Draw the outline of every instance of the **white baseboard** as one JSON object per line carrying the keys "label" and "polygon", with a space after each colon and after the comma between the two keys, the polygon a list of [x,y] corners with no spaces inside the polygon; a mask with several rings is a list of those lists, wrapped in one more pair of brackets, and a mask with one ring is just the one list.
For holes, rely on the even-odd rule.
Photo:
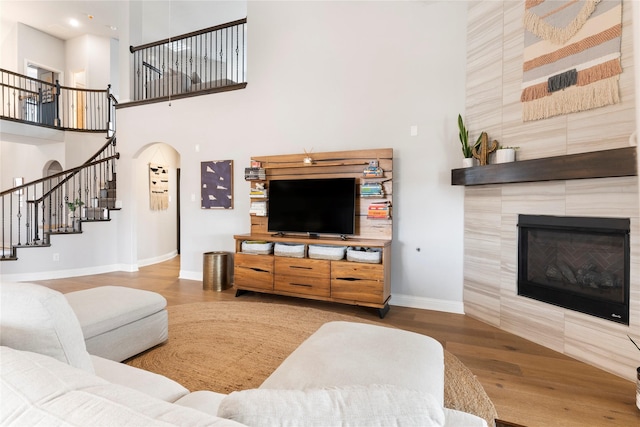
{"label": "white baseboard", "polygon": [[202,281],[203,279],[203,272],[201,271],[192,271],[180,270],[179,275],[179,279]]}
{"label": "white baseboard", "polygon": [[1,275],[2,281],[13,282],[19,282],[45,280],[67,278],[80,276],[102,274],[117,271],[137,271],[137,267],[117,264],[109,265],[90,267],[75,269],[57,270],[40,272],[9,274]]}
{"label": "white baseboard", "polygon": [[438,311],[459,314],[464,314],[464,303],[460,301],[441,300],[429,298],[397,294],[392,294],[390,305]]}
{"label": "white baseboard", "polygon": [[169,260],[177,256],[177,250],[174,250],[170,252],[165,254],[150,258],[141,260],[138,260],[138,267],[142,267],[155,264]]}

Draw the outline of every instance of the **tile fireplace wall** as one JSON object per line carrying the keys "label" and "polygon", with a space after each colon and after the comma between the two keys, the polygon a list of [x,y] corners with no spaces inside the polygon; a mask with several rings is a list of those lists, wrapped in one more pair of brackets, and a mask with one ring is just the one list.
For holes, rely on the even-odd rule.
{"label": "tile fireplace wall", "polygon": [[[465,187],[464,288],[465,311],[469,315],[508,331],[631,380],[635,378],[635,369],[638,365],[637,349],[631,344],[626,335],[640,337],[640,218],[637,177],[624,177],[507,184],[496,184]],[[632,48],[631,3],[623,0],[622,74],[620,80],[621,103],[593,110],[536,121],[523,123],[520,101],[523,37],[522,17],[524,10],[524,1],[487,1],[469,2],[467,45],[467,102],[464,114],[472,140],[483,130],[504,145],[520,147],[516,157],[521,160],[628,147],[630,134],[635,130],[634,61]],[[519,214],[542,215],[619,217],[631,219],[630,325],[626,326],[523,297],[517,296],[517,220]]]}

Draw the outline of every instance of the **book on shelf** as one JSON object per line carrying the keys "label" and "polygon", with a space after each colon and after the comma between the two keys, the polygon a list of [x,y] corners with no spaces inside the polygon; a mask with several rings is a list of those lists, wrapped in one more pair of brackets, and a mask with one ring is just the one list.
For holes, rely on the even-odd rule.
{"label": "book on shelf", "polygon": [[250,209],[250,214],[254,214],[257,216],[266,216],[267,214],[267,203],[263,201],[253,201],[255,202],[251,202]]}
{"label": "book on shelf", "polygon": [[372,219],[386,219],[390,218],[391,208],[391,204],[387,200],[383,202],[374,202],[369,205],[367,214],[367,218]]}
{"label": "book on shelf", "polygon": [[365,183],[360,186],[360,194],[363,196],[381,196],[383,193],[383,188],[381,184],[379,183]]}
{"label": "book on shelf", "polygon": [[266,178],[266,173],[264,168],[258,167],[248,167],[250,168],[245,168],[245,180],[265,180]]}

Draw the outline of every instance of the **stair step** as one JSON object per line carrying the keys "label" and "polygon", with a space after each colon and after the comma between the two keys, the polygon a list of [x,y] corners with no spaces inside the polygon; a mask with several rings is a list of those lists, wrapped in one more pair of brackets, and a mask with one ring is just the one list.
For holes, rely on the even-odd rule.
{"label": "stair step", "polygon": [[52,245],[48,244],[23,244],[17,245],[17,244],[12,246],[15,248],[38,248],[49,247]]}

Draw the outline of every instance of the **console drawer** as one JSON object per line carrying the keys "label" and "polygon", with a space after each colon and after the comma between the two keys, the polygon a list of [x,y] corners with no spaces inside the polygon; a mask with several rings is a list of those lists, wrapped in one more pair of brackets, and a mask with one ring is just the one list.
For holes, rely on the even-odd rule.
{"label": "console drawer", "polygon": [[381,304],[385,303],[386,297],[384,293],[384,266],[380,264],[373,264],[346,262],[333,262],[331,270],[331,296],[332,298]]}
{"label": "console drawer", "polygon": [[384,266],[381,264],[373,264],[344,261],[337,262],[335,260],[331,265],[331,275],[332,279],[344,278],[351,279],[355,279],[384,280]]}
{"label": "console drawer", "polygon": [[291,275],[308,277],[313,278],[324,278],[328,280],[330,278],[331,262],[326,260],[303,259],[293,258],[286,258],[280,257],[275,259],[275,271],[276,275]]}
{"label": "console drawer", "polygon": [[259,255],[236,253],[234,259],[234,286],[241,288],[251,288],[258,289],[273,290],[273,261],[274,257],[270,255]]}
{"label": "console drawer", "polygon": [[310,295],[326,297],[330,297],[330,280],[328,276],[324,278],[296,275],[286,275],[276,274],[275,278],[274,289],[278,291],[306,295]]}

